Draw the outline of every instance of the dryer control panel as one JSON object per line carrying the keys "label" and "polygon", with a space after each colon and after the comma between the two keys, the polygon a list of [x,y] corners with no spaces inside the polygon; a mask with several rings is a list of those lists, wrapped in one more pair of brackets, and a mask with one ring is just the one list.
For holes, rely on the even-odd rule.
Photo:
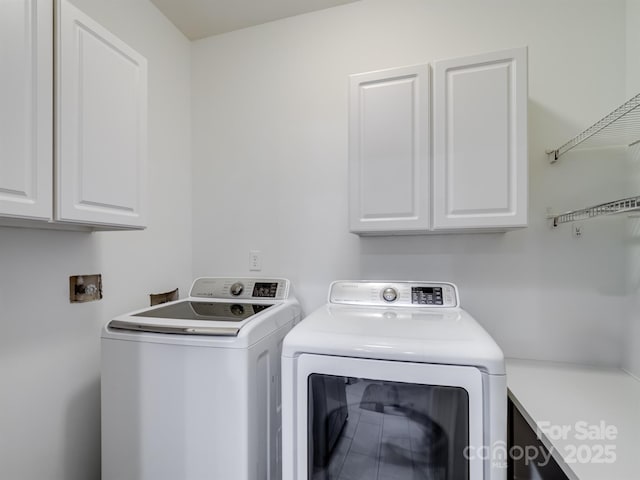
{"label": "dryer control panel", "polygon": [[224,277],[203,277],[195,280],[191,288],[190,293],[190,297],[222,299],[251,300],[259,299],[278,300],[284,300],[288,298],[289,294],[289,280],[280,278],[246,278]]}
{"label": "dryer control panel", "polygon": [[459,306],[459,301],[457,288],[454,284],[445,282],[416,282],[408,281],[390,282],[368,281],[338,281],[331,284],[329,295],[329,303],[336,304],[345,304],[375,306],[395,306],[439,308],[454,308]]}

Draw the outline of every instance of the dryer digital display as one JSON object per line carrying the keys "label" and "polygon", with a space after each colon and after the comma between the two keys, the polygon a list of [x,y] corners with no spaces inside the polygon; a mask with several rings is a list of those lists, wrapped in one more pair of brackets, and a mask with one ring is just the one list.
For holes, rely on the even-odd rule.
{"label": "dryer digital display", "polygon": [[442,288],[440,287],[433,287],[415,286],[411,288],[411,292],[412,304],[425,305],[443,305]]}

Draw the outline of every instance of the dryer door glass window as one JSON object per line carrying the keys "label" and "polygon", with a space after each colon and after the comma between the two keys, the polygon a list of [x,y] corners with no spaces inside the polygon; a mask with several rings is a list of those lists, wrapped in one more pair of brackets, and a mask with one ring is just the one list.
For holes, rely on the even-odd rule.
{"label": "dryer door glass window", "polygon": [[426,385],[317,374],[311,374],[308,381],[308,471],[310,480],[335,480],[356,479],[379,480],[388,479],[405,480],[467,480],[469,476],[469,462],[464,454],[469,442],[469,396],[465,389],[457,387]]}

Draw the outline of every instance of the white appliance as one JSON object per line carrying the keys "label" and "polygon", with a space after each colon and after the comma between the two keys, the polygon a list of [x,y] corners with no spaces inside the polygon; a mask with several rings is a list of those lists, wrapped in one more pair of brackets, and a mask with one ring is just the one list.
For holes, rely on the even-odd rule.
{"label": "white appliance", "polygon": [[300,318],[300,306],[291,294],[289,281],[284,279],[224,278],[198,278],[192,285],[189,298],[122,315],[107,324],[102,334],[102,480],[109,480],[260,480],[281,478],[281,408],[280,363],[282,342],[285,335]]}
{"label": "white appliance", "polygon": [[402,282],[338,281],[331,285],[327,305],[313,312],[288,334],[283,343],[283,480],[336,480],[351,479],[506,480],[506,442],[507,392],[503,353],[491,337],[467,312],[460,308],[457,287],[451,283],[433,282]]}

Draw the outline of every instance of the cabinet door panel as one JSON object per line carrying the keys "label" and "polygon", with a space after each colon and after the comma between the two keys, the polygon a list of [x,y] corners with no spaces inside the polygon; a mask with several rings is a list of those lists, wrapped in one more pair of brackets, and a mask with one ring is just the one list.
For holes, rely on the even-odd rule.
{"label": "cabinet door panel", "polygon": [[0,2],[0,64],[2,68],[0,98],[0,216],[50,220],[52,209],[52,107],[53,103],[52,44],[53,13],[51,2],[32,0]]}
{"label": "cabinet door panel", "polygon": [[349,154],[350,174],[350,228],[353,233],[392,233],[404,230],[427,230],[429,225],[428,193],[429,171],[428,166],[429,144],[428,107],[429,78],[427,65],[419,65],[350,76],[350,150]]}
{"label": "cabinet door panel", "polygon": [[465,228],[505,228],[526,226],[527,218],[527,51],[523,48],[437,62],[434,65],[434,135],[433,182],[433,230]]}
{"label": "cabinet door panel", "polygon": [[146,162],[146,108],[147,84],[146,59],[64,0],[60,0],[58,43],[59,60],[58,79],[58,147],[56,160],[57,174],[57,199],[56,212],[58,220],[94,224],[144,227],[144,185]]}

